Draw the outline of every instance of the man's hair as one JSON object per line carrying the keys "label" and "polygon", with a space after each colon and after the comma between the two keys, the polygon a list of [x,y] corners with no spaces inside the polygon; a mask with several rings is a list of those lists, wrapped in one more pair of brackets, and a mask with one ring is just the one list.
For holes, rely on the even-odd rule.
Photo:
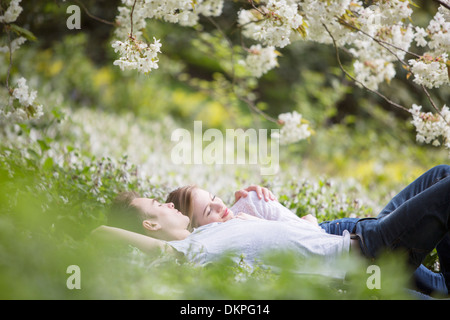
{"label": "man's hair", "polygon": [[112,203],[109,213],[107,217],[108,225],[115,227],[122,228],[131,231],[143,234],[146,232],[142,224],[144,217],[142,213],[138,209],[132,205],[132,201],[137,198],[140,198],[140,196],[137,192],[133,191],[126,191],[118,194]]}
{"label": "man's hair", "polygon": [[193,213],[192,192],[198,187],[195,185],[190,185],[182,187],[176,189],[169,194],[166,200],[166,203],[172,202],[177,210],[178,210],[185,215],[189,217],[190,221],[188,228],[190,230],[194,227],[196,227],[196,223],[193,218]]}

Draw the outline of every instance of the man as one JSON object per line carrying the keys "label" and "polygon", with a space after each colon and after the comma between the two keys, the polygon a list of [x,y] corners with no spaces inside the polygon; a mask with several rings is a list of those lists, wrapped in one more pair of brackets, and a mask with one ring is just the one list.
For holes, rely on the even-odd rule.
{"label": "man", "polygon": [[130,244],[145,252],[149,253],[158,249],[173,252],[173,249],[167,245],[167,241],[174,240],[180,240],[186,238],[190,233],[187,229],[189,222],[189,218],[174,208],[173,203],[160,203],[154,199],[142,198],[135,192],[126,192],[118,195],[113,204],[110,216],[108,217],[109,226],[101,226],[93,231],[93,235],[104,239],[117,242]]}

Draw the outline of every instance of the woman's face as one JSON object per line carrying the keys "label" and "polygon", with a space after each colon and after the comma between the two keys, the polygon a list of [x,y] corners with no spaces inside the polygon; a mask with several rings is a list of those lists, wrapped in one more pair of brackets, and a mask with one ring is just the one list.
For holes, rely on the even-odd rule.
{"label": "woman's face", "polygon": [[205,190],[199,188],[195,188],[192,193],[192,222],[191,220],[192,227],[196,227],[205,225],[210,223],[217,222],[225,222],[233,218],[234,218],[234,213],[226,207],[222,200],[214,195]]}

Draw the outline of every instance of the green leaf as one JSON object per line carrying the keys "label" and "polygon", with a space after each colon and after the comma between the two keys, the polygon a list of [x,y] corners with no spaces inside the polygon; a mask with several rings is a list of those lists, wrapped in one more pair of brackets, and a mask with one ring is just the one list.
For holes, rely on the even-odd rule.
{"label": "green leaf", "polygon": [[30,31],[15,24],[11,24],[10,27],[12,31],[13,31],[20,36],[24,36],[27,39],[31,41],[36,41],[37,39],[35,35]]}
{"label": "green leaf", "polygon": [[54,162],[52,158],[50,157],[48,157],[45,161],[42,167],[45,170],[51,170],[53,167]]}
{"label": "green leaf", "polygon": [[39,139],[37,141],[42,151],[46,151],[50,149],[50,147],[46,141]]}

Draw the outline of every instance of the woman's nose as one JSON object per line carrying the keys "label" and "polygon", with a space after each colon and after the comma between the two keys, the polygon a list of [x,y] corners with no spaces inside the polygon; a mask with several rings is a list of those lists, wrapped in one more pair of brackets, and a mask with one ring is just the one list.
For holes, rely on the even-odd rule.
{"label": "woman's nose", "polygon": [[215,203],[212,205],[213,209],[214,209],[220,212],[221,211],[225,208],[225,205],[222,203]]}

